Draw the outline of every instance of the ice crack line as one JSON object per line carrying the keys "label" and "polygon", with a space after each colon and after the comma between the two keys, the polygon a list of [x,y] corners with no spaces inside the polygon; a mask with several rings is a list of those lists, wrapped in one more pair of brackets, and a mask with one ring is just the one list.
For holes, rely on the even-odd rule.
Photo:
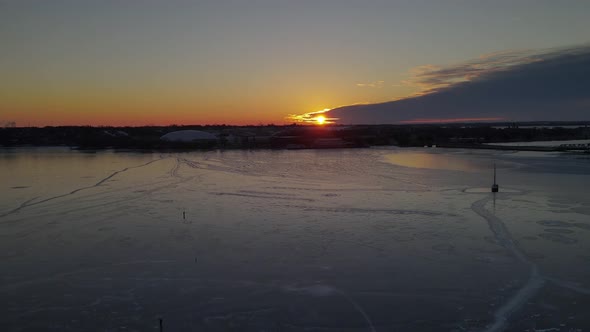
{"label": "ice crack line", "polygon": [[543,285],[545,280],[540,274],[536,265],[528,259],[524,253],[518,248],[504,222],[494,214],[489,212],[484,206],[490,201],[491,196],[488,196],[475,202],[471,206],[472,210],[486,220],[490,229],[494,234],[494,236],[500,245],[508,250],[520,261],[529,267],[529,277],[527,281],[505,304],[498,308],[494,314],[494,322],[484,330],[486,332],[492,332],[503,331],[507,324],[509,316],[516,311],[526,303]]}
{"label": "ice crack line", "polygon": [[5,213],[0,215],[0,218],[13,214],[22,210],[28,207],[44,203],[50,201],[68,196],[73,195],[81,191],[97,187],[119,174],[127,171],[133,169],[144,167],[158,161],[165,159],[166,158],[159,158],[140,165],[128,167],[122,169],[114,172],[99,181],[93,185],[76,189],[70,192],[63,194],[47,198],[36,202],[36,198],[31,199],[23,203],[16,208]]}

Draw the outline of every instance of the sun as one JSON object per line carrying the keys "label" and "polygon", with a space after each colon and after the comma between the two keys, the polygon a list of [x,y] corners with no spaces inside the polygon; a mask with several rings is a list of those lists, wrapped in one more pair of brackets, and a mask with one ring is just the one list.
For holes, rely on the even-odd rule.
{"label": "sun", "polygon": [[319,125],[323,125],[325,123],[326,119],[325,117],[320,115],[315,118],[317,124]]}

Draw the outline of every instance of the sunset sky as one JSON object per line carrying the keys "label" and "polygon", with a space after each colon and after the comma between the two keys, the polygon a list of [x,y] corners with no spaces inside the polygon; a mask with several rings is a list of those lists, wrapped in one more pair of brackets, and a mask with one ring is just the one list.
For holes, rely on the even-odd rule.
{"label": "sunset sky", "polygon": [[[426,93],[440,87],[438,79],[448,69],[464,68],[463,64],[471,64],[469,73],[451,77],[443,87],[489,74],[487,59],[493,59],[495,68],[514,65],[498,58],[498,54],[515,58],[520,72],[540,72],[529,63],[558,57],[544,55],[574,48],[579,55],[586,56],[590,27],[590,1],[419,1],[297,0],[205,1],[105,0],[101,1],[65,0],[0,0],[0,124],[15,120],[18,126],[75,125],[260,124],[293,122],[288,116],[351,105],[381,103]],[[444,121],[456,115],[465,118],[495,118],[494,109],[481,114],[471,109],[469,114],[454,111],[435,115]],[[590,106],[590,94],[582,90],[571,102]],[[503,84],[511,77],[505,74],[499,82]],[[395,120],[413,121],[411,116]],[[536,120],[534,112],[525,119]]]}

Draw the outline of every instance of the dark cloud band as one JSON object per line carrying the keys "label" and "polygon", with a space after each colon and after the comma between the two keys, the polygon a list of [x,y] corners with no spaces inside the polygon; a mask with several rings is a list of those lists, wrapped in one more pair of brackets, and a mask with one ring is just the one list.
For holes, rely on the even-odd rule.
{"label": "dark cloud band", "polygon": [[497,53],[457,65],[443,68],[430,67],[426,70],[417,72],[415,76],[415,82],[424,86],[426,91],[421,95],[385,103],[347,106],[330,110],[330,116],[339,118],[341,123],[361,123],[365,124],[410,122],[419,119],[472,119],[499,118],[512,121],[577,120],[590,120],[590,45],[576,47],[548,50],[541,52],[526,51]]}

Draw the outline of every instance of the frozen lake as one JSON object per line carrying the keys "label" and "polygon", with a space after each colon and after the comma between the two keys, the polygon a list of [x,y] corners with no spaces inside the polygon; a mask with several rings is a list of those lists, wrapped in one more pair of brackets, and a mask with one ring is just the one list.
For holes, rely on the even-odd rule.
{"label": "frozen lake", "polygon": [[[590,331],[590,194],[590,158],[553,153],[436,149],[383,149],[196,152],[192,153],[78,152],[60,148],[0,150],[0,297],[3,331],[157,331],[160,317],[166,331]],[[498,166],[500,194],[490,194],[493,162]]]}

